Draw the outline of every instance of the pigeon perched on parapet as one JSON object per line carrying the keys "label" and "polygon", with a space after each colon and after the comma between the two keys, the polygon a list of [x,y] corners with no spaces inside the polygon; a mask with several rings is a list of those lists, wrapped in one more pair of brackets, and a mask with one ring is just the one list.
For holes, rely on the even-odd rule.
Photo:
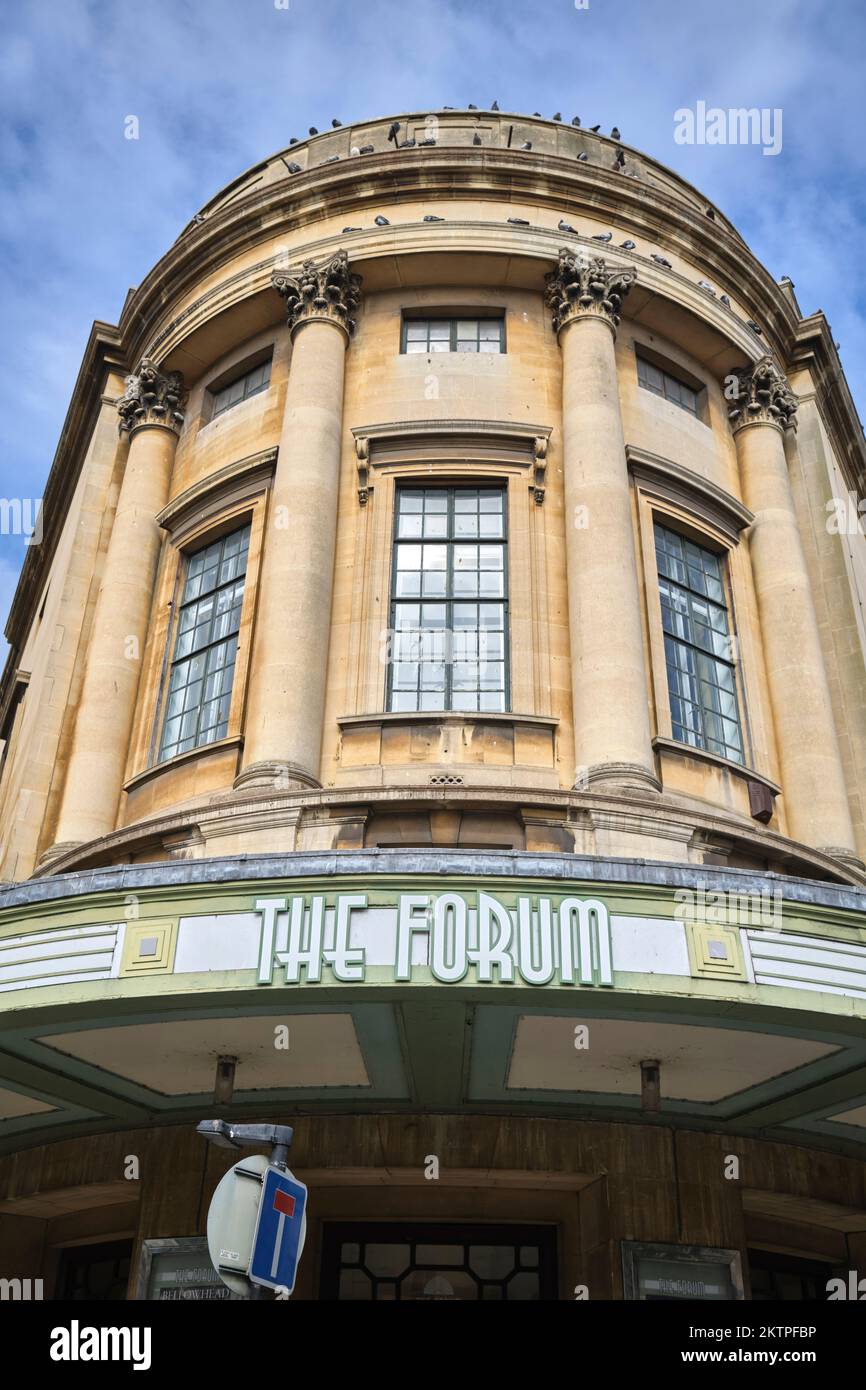
{"label": "pigeon perched on parapet", "polygon": [[360,148],[354,145],[350,147],[350,156],[359,156],[361,152]]}
{"label": "pigeon perched on parapet", "polygon": [[608,232],[593,235],[592,239],[607,243],[612,239],[612,233],[608,231]]}
{"label": "pigeon perched on parapet", "polygon": [[322,163],[326,164],[339,161],[340,155],[336,153],[331,156],[325,159]]}
{"label": "pigeon perched on parapet", "polygon": [[473,145],[478,146],[482,144],[481,138],[477,132],[473,136]]}
{"label": "pigeon perched on parapet", "polygon": [[620,249],[632,250],[636,248],[636,243],[632,240],[627,239],[620,243]]}
{"label": "pigeon perched on parapet", "polygon": [[520,146],[521,150],[528,151],[532,150],[532,144],[530,141],[526,141]]}
{"label": "pigeon perched on parapet", "polygon": [[618,141],[621,137],[619,129],[615,125],[611,130],[611,138]]}
{"label": "pigeon perched on parapet", "polygon": [[618,150],[615,157],[615,164],[620,167],[624,167],[626,162],[624,153],[622,150]]}
{"label": "pigeon perched on parapet", "polygon": [[296,174],[302,172],[301,166],[295,162],[290,162],[287,166],[289,173]]}
{"label": "pigeon perched on parapet", "polygon": [[536,117],[541,118],[541,113],[537,111],[533,113],[533,116]]}
{"label": "pigeon perched on parapet", "polygon": [[400,122],[395,121],[390,126],[387,138],[389,142],[392,141],[396,142],[396,137],[401,128]]}
{"label": "pigeon perched on parapet", "polygon": [[494,100],[491,107],[491,111],[498,112],[500,108],[499,109],[498,101]]}
{"label": "pigeon perched on parapet", "polygon": [[562,121],[562,115],[560,111],[554,114],[552,119],[555,121]]}
{"label": "pigeon perched on parapet", "polygon": [[315,136],[319,133],[316,127],[309,127],[309,136]]}
{"label": "pigeon perched on parapet", "polygon": [[720,298],[720,302],[730,309],[731,306],[730,301],[727,295],[721,293]]}
{"label": "pigeon perched on parapet", "polygon": [[595,125],[589,129],[594,133],[598,133],[600,129],[600,124]]}
{"label": "pigeon perched on parapet", "polygon": [[298,143],[297,137],[291,137],[289,141],[289,145],[291,146],[297,143]]}
{"label": "pigeon perched on parapet", "polygon": [[424,223],[434,223],[445,222],[443,217],[431,214],[426,214],[423,218]]}
{"label": "pigeon perched on parapet", "polygon": [[374,220],[377,226],[382,227],[390,225],[390,223],[388,219],[382,215],[377,215]]}
{"label": "pigeon perched on parapet", "polygon": [[342,127],[342,122],[336,118],[332,118],[331,124],[334,129]]}
{"label": "pigeon perched on parapet", "polygon": [[588,154],[585,152],[581,152],[577,157],[578,161],[584,162],[588,161]]}
{"label": "pigeon perched on parapet", "polygon": [[523,226],[530,226],[529,220],[513,217],[507,219],[509,224]]}
{"label": "pigeon perched on parapet", "polygon": [[360,227],[347,226],[342,229],[342,233],[345,234],[362,231],[364,229]]}
{"label": "pigeon perched on parapet", "polygon": [[428,137],[418,142],[419,147],[427,147],[436,145],[436,139],[433,137]]}
{"label": "pigeon perched on parapet", "polygon": [[571,122],[572,126],[579,127],[581,123],[579,116],[574,116]]}
{"label": "pigeon perched on parapet", "polygon": [[478,110],[477,106],[473,104],[469,104],[467,108],[467,109],[472,110]]}
{"label": "pigeon perched on parapet", "polygon": [[706,214],[711,220],[715,220],[715,212],[712,208],[708,207],[706,210]]}
{"label": "pigeon perched on parapet", "polygon": [[398,148],[402,149],[415,147],[416,143],[415,139],[408,139],[399,143]]}
{"label": "pigeon perched on parapet", "polygon": [[370,144],[360,147],[360,154],[362,155],[369,154],[374,152],[374,146]]}
{"label": "pigeon perched on parapet", "polygon": [[716,291],[712,285],[704,279],[700,279],[698,282],[699,287],[700,287],[714,296],[716,295]]}
{"label": "pigeon perched on parapet", "polygon": [[577,229],[563,219],[560,219],[558,223],[558,228],[560,231],[572,233],[576,235],[578,234]]}
{"label": "pigeon perched on parapet", "polygon": [[664,257],[656,253],[652,253],[652,259],[665,268],[672,268],[672,264]]}
{"label": "pigeon perched on parapet", "polygon": [[747,326],[755,333],[762,336],[762,330],[760,326],[752,320],[747,320]]}

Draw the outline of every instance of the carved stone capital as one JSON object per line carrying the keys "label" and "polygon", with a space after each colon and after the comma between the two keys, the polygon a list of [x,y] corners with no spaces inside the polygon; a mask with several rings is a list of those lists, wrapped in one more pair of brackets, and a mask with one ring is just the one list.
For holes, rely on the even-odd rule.
{"label": "carved stone capital", "polygon": [[770,356],[764,356],[749,368],[745,368],[733,374],[736,378],[736,393],[731,399],[728,415],[734,432],[745,426],[756,423],[767,423],[775,425],[782,429],[795,426],[798,397],[791,389],[786,378]]}
{"label": "carved stone capital", "polygon": [[546,275],[546,302],[551,310],[554,330],[558,333],[573,320],[588,316],[601,317],[615,330],[619,324],[622,301],[638,277],[635,268],[608,265],[602,257],[593,257],[582,251],[576,252],[561,247],[557,268]]}
{"label": "carved stone capital", "polygon": [[182,372],[162,372],[149,358],[143,358],[137,372],[126,377],[124,393],[117,402],[120,431],[131,433],[143,425],[161,425],[179,434],[185,415],[180,408],[187,397]]}
{"label": "carved stone capital", "polygon": [[360,302],[361,276],[350,271],[347,253],[342,249],[320,264],[310,259],[303,262],[301,269],[295,273],[274,272],[272,283],[285,301],[289,325],[293,333],[303,323],[313,319],[319,319],[332,322],[345,330],[348,336],[354,331],[355,323],[352,317]]}

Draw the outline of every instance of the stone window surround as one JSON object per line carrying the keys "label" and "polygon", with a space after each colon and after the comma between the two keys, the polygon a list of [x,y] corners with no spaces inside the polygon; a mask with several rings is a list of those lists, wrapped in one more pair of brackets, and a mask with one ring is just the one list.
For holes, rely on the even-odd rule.
{"label": "stone window surround", "polygon": [[387,666],[379,660],[382,613],[389,613],[396,490],[399,484],[497,483],[506,489],[509,548],[511,710],[548,717],[550,642],[546,612],[546,577],[544,508],[544,474],[550,427],[504,421],[451,419],[380,424],[352,429],[359,470],[361,518],[356,530],[355,572],[364,576],[353,598],[347,686],[354,694],[353,707],[338,711],[338,721],[360,716],[377,719],[386,713]]}
{"label": "stone window surround", "polygon": [[[636,495],[639,551],[645,585],[649,672],[656,732],[652,743],[657,752],[696,759],[727,769],[747,782],[762,782],[775,796],[782,789],[770,774],[766,755],[756,754],[754,725],[759,703],[754,670],[759,657],[741,637],[737,622],[737,595],[745,576],[740,571],[747,558],[739,548],[740,534],[753,520],[752,513],[737,499],[692,470],[627,443],[626,454]],[[745,760],[742,765],[707,750],[678,742],[672,734],[653,529],[655,519],[724,556],[726,598],[732,636],[737,639],[736,683]]]}
{"label": "stone window surround", "polygon": [[[165,508],[156,519],[166,533],[156,581],[149,637],[144,657],[140,690],[124,783],[125,792],[181,764],[226,748],[240,747],[243,738],[242,721],[246,695],[267,502],[278,449],[272,448],[246,457],[191,485]],[[252,528],[228,727],[225,737],[160,762],[158,751],[186,554],[247,523]]]}
{"label": "stone window surround", "polygon": [[696,412],[691,417],[708,428],[712,428],[709,410],[707,382],[696,375],[671,357],[661,352],[651,344],[646,343],[640,339],[634,338],[631,344],[633,349],[635,378],[641,391],[646,390],[639,384],[638,373],[638,362],[641,358],[675,380],[687,386],[696,393]]}

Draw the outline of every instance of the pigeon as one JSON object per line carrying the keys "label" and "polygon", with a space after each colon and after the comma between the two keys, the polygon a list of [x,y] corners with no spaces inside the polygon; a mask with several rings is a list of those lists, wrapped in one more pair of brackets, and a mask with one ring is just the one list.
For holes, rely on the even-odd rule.
{"label": "pigeon", "polygon": [[555,121],[562,121],[562,116],[560,111],[554,114],[552,119]]}
{"label": "pigeon", "polygon": [[415,147],[416,143],[415,138],[405,140],[399,143],[398,148],[402,149]]}
{"label": "pigeon", "polygon": [[206,219],[201,213],[196,213],[193,217],[192,222],[199,224],[204,223]]}
{"label": "pigeon", "polygon": [[359,156],[361,152],[359,147],[353,145],[350,148],[350,156]]}
{"label": "pigeon", "polygon": [[289,141],[289,146],[293,145],[298,142],[297,137],[291,137]]}
{"label": "pigeon", "polygon": [[376,225],[382,227],[390,225],[389,220],[382,215],[377,215],[374,220]]}
{"label": "pigeon", "polygon": [[624,153],[622,150],[618,150],[615,159],[615,164],[620,167],[624,167],[626,162]]}
{"label": "pigeon", "polygon": [[287,166],[289,173],[296,174],[302,172],[301,166],[295,162],[290,162]]}
{"label": "pigeon", "polygon": [[363,230],[363,228],[359,227],[347,226],[342,229],[342,233],[344,234],[356,232]]}
{"label": "pigeon", "polygon": [[580,116],[574,116],[571,122],[572,126],[579,127],[580,125]]}
{"label": "pigeon", "polygon": [[577,157],[578,161],[588,161],[588,154],[585,152],[581,152]]}
{"label": "pigeon", "polygon": [[454,107],[445,105],[447,106],[444,106],[443,109],[447,111],[451,111],[455,109]]}
{"label": "pigeon", "polygon": [[618,141],[621,137],[619,129],[615,125],[611,130],[611,138]]}
{"label": "pigeon", "polygon": [[700,287],[714,296],[716,295],[716,292],[712,285],[704,279],[700,279],[698,283]]}
{"label": "pigeon", "polygon": [[323,161],[323,163],[326,164],[338,161],[340,158],[340,154],[334,154]]}
{"label": "pigeon", "polygon": [[507,219],[508,223],[513,225],[526,226],[530,225],[529,221],[521,218],[512,217]]}
{"label": "pigeon", "polygon": [[563,219],[560,219],[558,223],[558,228],[560,231],[572,233],[577,235],[577,229]]}
{"label": "pigeon", "polygon": [[519,147],[525,151],[530,151],[532,148],[532,144],[530,141],[526,141]]}
{"label": "pigeon", "polygon": [[375,152],[374,151],[374,146],[369,144],[364,146],[360,147],[360,154],[363,155]]}
{"label": "pigeon", "polygon": [[708,207],[706,210],[706,214],[711,220],[715,220],[715,212],[712,208]]}
{"label": "pigeon", "polygon": [[436,146],[436,139],[433,137],[428,137],[418,142],[419,146],[420,147]]}
{"label": "pigeon", "polygon": [[656,253],[652,253],[652,259],[657,263],[666,268],[672,268],[671,263],[664,257]]}
{"label": "pigeon", "polygon": [[393,140],[396,142],[396,137],[401,127],[400,122],[395,121],[390,126],[387,138],[389,142]]}
{"label": "pigeon", "polygon": [[431,214],[426,214],[423,218],[424,223],[434,223],[445,222],[443,217]]}
{"label": "pigeon", "polygon": [[309,136],[315,136],[319,133],[316,127],[309,127]]}
{"label": "pigeon", "polygon": [[336,129],[342,127],[342,123],[338,118],[333,118],[331,122],[332,128]]}
{"label": "pigeon", "polygon": [[598,124],[590,128],[593,133],[597,133],[600,129],[600,124]]}
{"label": "pigeon", "polygon": [[499,109],[498,101],[494,100],[491,107],[492,111],[498,112],[500,108]]}
{"label": "pigeon", "polygon": [[471,104],[469,104],[467,109],[472,110],[478,110],[477,105]]}
{"label": "pigeon", "polygon": [[621,249],[631,250],[636,248],[636,243],[632,240],[628,239],[619,244]]}
{"label": "pigeon", "polygon": [[540,118],[541,117],[541,113],[537,111],[533,113],[533,116],[536,117]]}
{"label": "pigeon", "polygon": [[731,306],[730,301],[727,295],[721,293],[720,299],[721,303],[730,308]]}
{"label": "pigeon", "polygon": [[607,232],[593,235],[591,239],[606,243],[611,241],[612,237],[612,233],[609,231]]}
{"label": "pigeon", "polygon": [[473,145],[478,146],[482,144],[481,138],[477,132],[473,136]]}
{"label": "pigeon", "polygon": [[762,330],[759,325],[752,320],[747,320],[747,326],[755,333],[762,336]]}

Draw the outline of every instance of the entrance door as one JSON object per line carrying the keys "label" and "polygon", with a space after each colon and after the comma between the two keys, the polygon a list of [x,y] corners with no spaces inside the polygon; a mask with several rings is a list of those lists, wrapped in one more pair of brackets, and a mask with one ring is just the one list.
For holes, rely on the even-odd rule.
{"label": "entrance door", "polygon": [[515,1225],[511,1226],[388,1222],[328,1223],[324,1226],[321,1298],[330,1300],[441,1301],[517,1301],[556,1300],[557,1293],[555,1228],[548,1226]]}

